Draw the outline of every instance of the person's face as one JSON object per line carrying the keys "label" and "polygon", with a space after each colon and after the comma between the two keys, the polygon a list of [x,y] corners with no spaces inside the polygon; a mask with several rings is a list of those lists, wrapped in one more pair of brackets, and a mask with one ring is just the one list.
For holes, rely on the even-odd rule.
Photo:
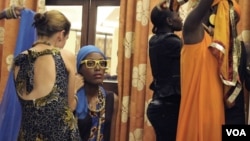
{"label": "person's face", "polygon": [[174,31],[181,31],[183,26],[182,18],[178,15],[180,14],[176,12],[173,12],[172,23],[172,27]]}
{"label": "person's face", "polygon": [[89,83],[91,84],[98,85],[103,83],[104,75],[107,65],[107,60],[105,60],[103,56],[99,53],[89,53],[83,61],[82,59],[82,61],[79,72],[84,78],[84,81]]}

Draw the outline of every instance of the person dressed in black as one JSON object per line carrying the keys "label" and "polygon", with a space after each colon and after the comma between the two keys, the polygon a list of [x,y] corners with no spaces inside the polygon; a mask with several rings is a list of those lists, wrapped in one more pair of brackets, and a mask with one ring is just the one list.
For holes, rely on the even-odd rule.
{"label": "person dressed in black", "polygon": [[152,9],[151,14],[151,21],[153,25],[152,31],[154,34],[149,41],[149,56],[151,65],[151,69],[153,77],[153,81],[150,86],[150,88],[153,92],[152,100],[149,104],[147,108],[147,116],[155,131],[157,141],[175,141],[176,135],[178,117],[180,101],[181,96],[180,93],[180,53],[182,46],[182,40],[173,32],[177,31],[181,31],[183,25],[182,20],[177,12],[172,10],[167,6],[165,2],[161,2]]}
{"label": "person dressed in black", "polygon": [[[233,104],[232,107],[225,107],[225,124],[230,125],[236,124],[237,125],[242,124],[246,124],[245,109],[244,88],[243,90],[243,87],[240,91]],[[241,84],[245,84],[245,89],[246,87],[247,91],[250,91],[249,85],[250,87],[250,81],[249,83],[250,76],[247,72],[247,54],[246,49],[243,42],[241,42],[241,57],[239,67],[238,69],[240,81],[243,83]],[[232,90],[236,89],[236,86],[232,88]]]}

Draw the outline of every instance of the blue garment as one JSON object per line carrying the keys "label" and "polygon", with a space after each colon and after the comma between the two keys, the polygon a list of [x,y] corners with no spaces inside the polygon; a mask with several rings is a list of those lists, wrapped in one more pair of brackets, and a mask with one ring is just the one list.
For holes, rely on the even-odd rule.
{"label": "blue garment", "polygon": [[[16,93],[14,81],[13,71],[11,71],[9,75],[9,76],[3,96],[2,102],[0,104],[0,141],[13,141],[17,140],[17,138],[20,126],[21,118],[21,107]],[[32,27],[33,19],[35,12],[31,10],[27,9],[25,9],[21,11],[21,13],[20,26],[17,39],[16,46],[14,54],[15,57],[20,53],[25,50],[31,47],[34,42],[36,39],[36,31],[34,27]]]}
{"label": "blue garment", "polygon": [[[79,89],[77,93],[78,100],[78,104],[76,110],[75,109],[77,117],[81,119],[85,118],[86,115],[88,111],[87,100],[84,89],[83,87]],[[106,57],[101,50],[97,47],[93,45],[89,45],[81,47],[77,55],[77,72],[79,72],[81,63],[82,60],[85,59],[86,56],[91,53],[100,53],[104,58],[105,60],[106,58]]]}
{"label": "blue garment", "polygon": [[[80,119],[84,119],[88,113],[88,103],[87,98],[85,92],[84,86],[80,88],[77,92],[78,101],[77,106],[75,110],[76,117],[78,117]],[[102,92],[104,95],[105,98],[106,96],[106,92],[105,92],[103,87],[100,86],[100,88]]]}
{"label": "blue garment", "polygon": [[77,106],[75,111],[76,117],[78,117],[80,119],[84,119],[86,116],[88,112],[88,104],[87,99],[85,93],[84,87],[81,87],[80,90],[79,89],[77,93],[78,101]]}

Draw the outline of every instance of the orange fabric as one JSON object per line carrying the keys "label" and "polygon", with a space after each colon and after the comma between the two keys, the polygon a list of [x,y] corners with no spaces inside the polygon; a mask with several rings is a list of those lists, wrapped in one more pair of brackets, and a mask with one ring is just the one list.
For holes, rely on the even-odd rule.
{"label": "orange fabric", "polygon": [[209,50],[208,46],[211,42],[211,37],[205,32],[204,39],[200,43],[189,45],[184,44],[183,48],[181,52],[181,91],[182,95],[179,116],[177,134],[177,141],[220,141],[222,138],[221,128],[224,123],[224,107],[223,98],[222,83],[219,77],[218,70],[218,64],[216,59]]}
{"label": "orange fabric", "polygon": [[214,0],[213,4],[211,5],[213,6],[217,4],[221,1],[224,1],[222,0]]}

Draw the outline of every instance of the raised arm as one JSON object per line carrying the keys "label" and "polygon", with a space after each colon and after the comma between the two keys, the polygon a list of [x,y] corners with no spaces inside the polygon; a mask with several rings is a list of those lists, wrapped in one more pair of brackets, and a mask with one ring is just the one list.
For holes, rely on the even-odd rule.
{"label": "raised arm", "polygon": [[190,12],[186,19],[184,23],[183,31],[183,35],[184,43],[187,44],[194,44],[199,42],[203,39],[204,33],[204,29],[202,23],[202,22],[206,16],[210,8],[211,7],[214,0],[200,0],[200,1],[196,7]]}

